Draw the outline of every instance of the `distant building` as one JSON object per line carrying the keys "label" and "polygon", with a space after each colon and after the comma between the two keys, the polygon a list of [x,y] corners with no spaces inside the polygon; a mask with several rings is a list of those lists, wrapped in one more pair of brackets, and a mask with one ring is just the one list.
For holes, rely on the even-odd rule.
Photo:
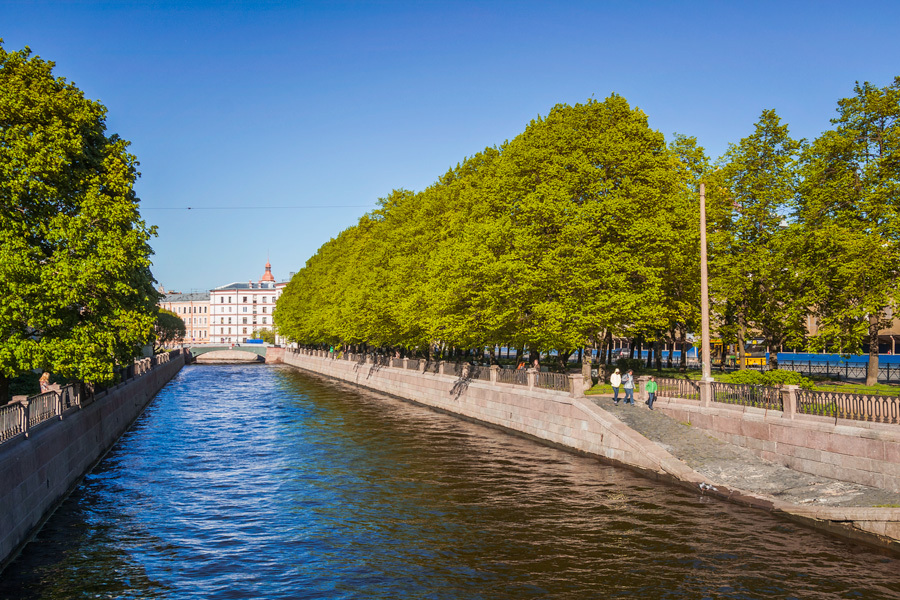
{"label": "distant building", "polygon": [[177,292],[169,292],[164,294],[158,305],[162,308],[169,310],[181,317],[185,324],[186,333],[184,339],[176,342],[188,344],[204,344],[209,343],[209,324],[210,293],[206,292],[185,294]]}
{"label": "distant building", "polygon": [[272,317],[276,303],[287,282],[276,283],[271,271],[271,264],[266,262],[264,275],[255,283],[250,280],[246,283],[236,282],[213,289],[209,294],[210,324],[209,334],[211,343],[220,344],[242,343],[252,338],[254,333],[263,330],[274,330]]}

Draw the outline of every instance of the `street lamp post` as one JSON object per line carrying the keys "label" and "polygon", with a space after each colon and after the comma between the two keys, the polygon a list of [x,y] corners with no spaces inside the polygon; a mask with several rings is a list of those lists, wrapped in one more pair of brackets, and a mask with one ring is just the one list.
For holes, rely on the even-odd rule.
{"label": "street lamp post", "polygon": [[704,381],[712,380],[711,371],[710,333],[707,254],[706,227],[705,200],[705,184],[700,182],[700,251],[701,273],[701,309],[702,377]]}

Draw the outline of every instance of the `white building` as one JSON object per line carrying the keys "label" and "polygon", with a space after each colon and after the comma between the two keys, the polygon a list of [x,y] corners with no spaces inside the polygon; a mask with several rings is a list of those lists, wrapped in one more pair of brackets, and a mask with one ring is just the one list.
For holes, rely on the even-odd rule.
{"label": "white building", "polygon": [[210,315],[209,334],[210,344],[225,344],[242,343],[253,337],[254,332],[266,329],[270,330],[274,328],[272,316],[277,300],[288,282],[276,283],[271,271],[271,266],[267,261],[264,274],[257,283],[250,281],[243,283],[236,282],[210,290],[209,311]]}
{"label": "white building", "polygon": [[210,296],[208,292],[183,294],[178,292],[168,292],[163,295],[158,304],[159,307],[172,311],[184,321],[186,333],[184,340],[176,340],[176,343],[199,344],[209,343],[209,318]]}

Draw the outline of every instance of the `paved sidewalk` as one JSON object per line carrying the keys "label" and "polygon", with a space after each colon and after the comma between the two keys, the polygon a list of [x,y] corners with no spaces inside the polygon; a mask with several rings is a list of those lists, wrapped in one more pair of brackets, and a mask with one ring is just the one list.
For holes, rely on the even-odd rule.
{"label": "paved sidewalk", "polygon": [[657,444],[698,473],[723,486],[798,505],[811,506],[852,507],[900,506],[900,494],[884,490],[803,473],[775,464],[758,457],[750,451],[720,440],[701,430],[668,417],[660,410],[651,410],[639,399],[634,406],[620,402],[617,407],[609,396],[588,396],[587,398],[611,413],[635,431]]}

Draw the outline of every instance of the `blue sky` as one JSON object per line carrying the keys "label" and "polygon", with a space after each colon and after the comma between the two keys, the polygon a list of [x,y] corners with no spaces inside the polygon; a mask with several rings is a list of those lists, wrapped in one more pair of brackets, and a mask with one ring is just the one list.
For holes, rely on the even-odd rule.
{"label": "blue sky", "polygon": [[[559,103],[572,104],[619,93],[648,114],[651,126],[669,136],[675,132],[696,136],[713,158],[749,133],[763,109],[775,108],[796,137],[812,138],[828,127],[838,99],[851,95],[855,80],[887,86],[900,71],[900,2],[102,2],[0,2],[0,35],[8,51],[30,46],[37,55],[57,63],[56,72],[108,107],[108,129],[131,141],[143,175],[137,186],[145,219],[160,229],[154,241],[154,276],[168,289],[199,290],[260,277],[268,255],[278,280],[301,268],[321,244],[352,224],[394,188],[422,190],[463,158],[519,134],[530,120]],[[250,211],[243,207],[292,207]]]}

